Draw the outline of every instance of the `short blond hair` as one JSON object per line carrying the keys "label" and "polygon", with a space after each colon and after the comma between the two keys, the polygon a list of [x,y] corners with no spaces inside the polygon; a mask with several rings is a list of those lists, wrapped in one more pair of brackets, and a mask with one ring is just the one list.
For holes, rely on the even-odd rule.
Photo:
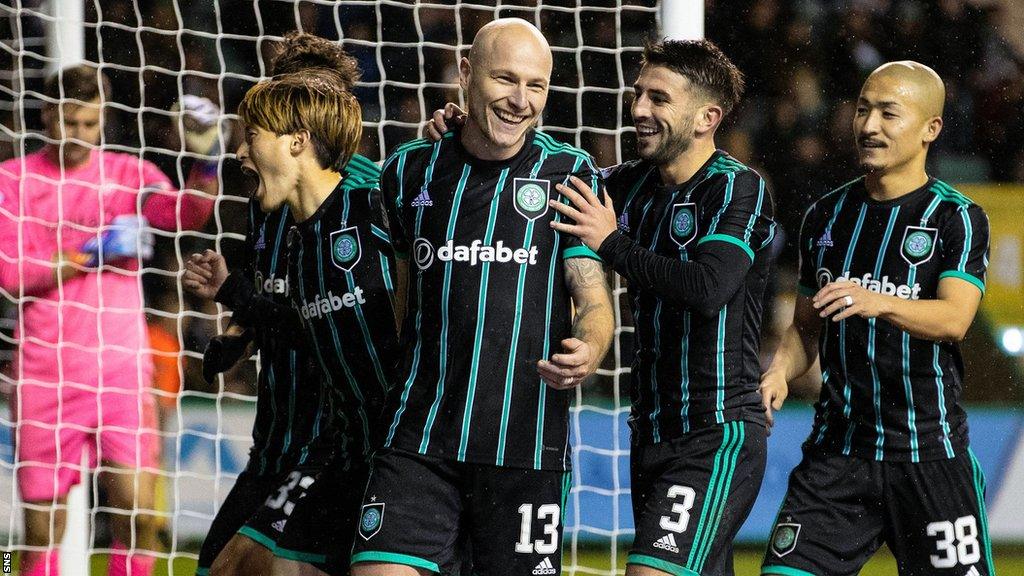
{"label": "short blond hair", "polygon": [[359,146],[362,130],[361,108],[356,98],[337,81],[328,76],[319,75],[312,71],[301,71],[262,81],[249,89],[238,108],[238,113],[244,123],[281,135],[307,130],[310,134],[316,158],[321,167],[340,172],[356,152]]}

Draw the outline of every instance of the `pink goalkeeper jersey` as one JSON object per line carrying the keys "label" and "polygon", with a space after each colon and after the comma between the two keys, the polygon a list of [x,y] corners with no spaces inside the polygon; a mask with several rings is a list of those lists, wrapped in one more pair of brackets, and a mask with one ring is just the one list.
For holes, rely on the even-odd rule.
{"label": "pink goalkeeper jersey", "polygon": [[87,165],[63,172],[42,151],[0,163],[0,285],[6,299],[20,303],[20,318],[15,336],[21,347],[14,368],[14,378],[23,383],[64,383],[88,389],[97,386],[135,389],[150,378],[151,362],[143,351],[149,347],[137,261],[125,258],[111,262],[117,267],[81,274],[63,282],[61,288],[55,286],[53,256],[59,251],[75,253],[118,215],[144,215],[152,227],[170,231],[198,228],[206,221],[214,204],[207,197],[176,192],[167,177],[155,165],[128,154],[94,151]]}

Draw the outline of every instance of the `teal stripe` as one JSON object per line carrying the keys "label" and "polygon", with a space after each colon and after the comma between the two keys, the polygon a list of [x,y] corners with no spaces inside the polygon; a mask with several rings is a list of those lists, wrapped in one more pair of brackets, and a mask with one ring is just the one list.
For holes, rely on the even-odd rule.
{"label": "teal stripe", "polygon": [[[822,235],[830,236],[835,223],[843,208],[848,195],[849,188],[860,179],[857,179],[846,184],[835,191],[830,193],[814,204],[812,208],[826,199],[838,194],[832,214],[827,223]],[[840,360],[843,370],[844,386],[848,386],[848,375],[845,368],[845,346],[843,342],[845,338],[845,322],[841,322],[839,327],[840,335]],[[807,238],[809,252],[817,247],[817,262],[816,269],[820,269],[823,264],[823,258],[829,247],[825,245],[814,247],[815,238]],[[828,428],[828,419],[824,417],[815,443],[819,444],[823,441]],[[828,348],[828,330],[823,330],[822,339],[820,347],[823,350]],[[851,243],[854,244],[859,233],[859,229],[863,221],[859,216],[859,223],[856,227]],[[822,404],[822,412],[827,415],[828,401]],[[848,248],[848,252],[844,261],[850,259],[852,252]],[[811,296],[819,290],[815,289],[804,295]],[[849,397],[849,393],[844,389],[844,397]],[[810,208],[804,216],[805,220],[810,211]],[[849,399],[845,404],[849,407]]]}
{"label": "teal stripe", "polygon": [[654,557],[630,552],[627,558],[627,564],[633,564],[647,566],[674,576],[700,576],[699,573],[682,566]]}
{"label": "teal stripe", "polygon": [[996,569],[992,558],[991,541],[989,533],[987,514],[987,509],[985,504],[986,482],[984,472],[972,450],[968,448],[968,454],[972,466],[973,480],[980,518],[979,517],[981,535],[980,539],[983,546],[987,565],[991,576],[996,576]]}
{"label": "teal stripe", "polygon": [[948,458],[953,458],[955,454],[952,447],[950,437],[950,428],[947,417],[946,402],[944,388],[944,373],[939,363],[939,344],[934,341],[932,345],[933,351],[933,366],[935,373],[935,379],[937,391],[937,396],[941,427],[943,431],[943,443]]}
{"label": "teal stripe", "polygon": [[[910,370],[910,336],[908,332],[902,330],[902,359],[902,377],[907,405],[907,418],[910,436],[911,461],[915,463],[920,462],[919,443],[916,425],[916,416]],[[913,286],[914,284],[917,270],[916,266],[911,266],[906,285]]]}
{"label": "teal stripe", "polygon": [[266,548],[272,553],[276,550],[276,543],[274,540],[253,528],[251,526],[245,525],[240,528],[237,533],[241,535],[245,536]]}
{"label": "teal stripe", "polygon": [[376,236],[386,242],[390,244],[391,240],[389,234],[372,223],[371,225],[371,232]]}
{"label": "teal stripe", "polygon": [[[276,380],[272,362],[267,362],[267,379],[270,390],[272,420],[271,421],[268,441],[261,452],[260,458],[261,462],[260,467],[261,473],[267,470],[268,460],[267,452],[272,444],[269,440],[276,436],[277,420],[277,413]],[[280,217],[271,257],[270,270],[272,274],[276,272],[278,259],[281,249],[281,241],[284,236],[285,223],[288,217],[288,206],[284,205],[280,211]],[[289,425],[282,448],[278,454],[277,465],[279,468],[281,459],[290,446],[290,438],[291,426]],[[290,376],[294,384],[295,374],[293,369]],[[265,221],[262,227],[265,231]]]}
{"label": "teal stripe", "polygon": [[209,576],[209,568],[207,567],[197,567],[195,572],[195,576]]}
{"label": "teal stripe", "polygon": [[[469,381],[466,397],[460,442],[457,459],[461,461],[465,461],[468,443],[479,368],[483,337],[486,319],[486,306],[490,265],[490,261],[481,263],[481,276],[478,294],[478,307]],[[505,168],[501,172],[494,190],[491,202],[483,244],[488,247],[492,243],[501,192],[504,188],[509,169]]]}
{"label": "teal stripe", "polygon": [[726,381],[724,352],[725,353],[725,335],[726,330],[728,306],[724,306],[719,312],[718,317],[718,324],[716,348],[716,414],[715,412],[716,423],[722,424],[724,417],[724,398]]}
{"label": "teal stripe", "polygon": [[713,514],[709,529],[705,534],[705,541],[696,568],[697,572],[702,572],[708,557],[713,547],[731,489],[731,484],[736,468],[737,461],[745,440],[745,422],[739,421],[730,423],[734,430],[735,440],[727,456],[728,460],[725,479],[717,488],[717,493],[715,497],[716,507]]}
{"label": "teal stripe", "polygon": [[[535,442],[534,465],[535,469],[541,469],[542,465],[547,386],[542,380],[538,380],[537,416],[535,430]],[[545,311],[545,325],[542,358],[548,358],[550,354],[550,344],[551,324],[555,278],[557,259],[553,257],[549,265],[547,293]],[[552,253],[557,254],[559,249],[561,237],[557,232],[553,232],[554,236]],[[579,168],[581,160],[577,159],[573,167],[573,173]],[[556,213],[553,219],[556,223],[561,221],[561,213]],[[592,188],[597,191],[597,179],[595,174]],[[568,203],[568,200],[563,198],[562,203]],[[567,258],[563,253],[563,260]]]}
{"label": "teal stripe", "polygon": [[966,207],[960,207],[958,211],[964,224],[964,243],[960,259],[957,267],[957,271],[962,272],[966,272],[966,265],[969,256],[973,238],[973,228]]}
{"label": "teal stripe", "polygon": [[[503,466],[506,446],[508,424],[510,416],[510,408],[515,372],[515,364],[521,328],[525,280],[528,264],[524,263],[520,265],[517,283],[515,314],[507,363],[505,385],[502,404],[502,413],[499,426],[499,432],[495,462],[497,466]],[[530,246],[533,234],[535,219],[531,219],[527,224],[522,247],[526,248]],[[531,171],[530,177],[535,178],[548,155],[542,148],[540,156]]]}
{"label": "teal stripe", "polygon": [[785,566],[763,566],[761,570],[761,575],[764,576],[770,575],[791,576],[816,576],[815,574],[798,569]]}
{"label": "teal stripe", "polygon": [[580,257],[590,258],[600,262],[601,258],[592,250],[588,246],[583,245],[566,248],[561,255],[563,260]]}
{"label": "teal stripe", "polygon": [[[416,268],[417,285],[416,293],[417,305],[415,322],[416,342],[414,346],[412,365],[404,385],[399,407],[396,411],[384,443],[384,447],[390,447],[398,426],[405,411],[412,386],[416,378],[421,357],[423,343],[422,330],[422,312],[423,306],[422,283],[422,273]],[[425,207],[421,206],[416,209],[414,236],[419,236]],[[405,156],[399,161],[398,172],[398,179],[400,190],[398,197],[402,196],[402,186]],[[440,142],[435,145],[427,171],[432,174],[433,164],[437,159]],[[408,263],[411,272],[415,263]],[[398,217],[401,218],[401,206],[399,205]]]}
{"label": "teal stripe", "polygon": [[[430,408],[424,427],[419,452],[425,454],[429,446],[431,432],[439,406],[444,395],[445,380],[447,375],[449,304],[449,298],[452,270],[452,262],[448,260],[445,264],[445,269],[441,299],[441,332],[438,359],[439,364],[435,398]],[[445,242],[454,239],[455,227],[463,193],[465,189],[471,169],[469,164],[465,164],[456,189],[448,221]]]}
{"label": "teal stripe", "polygon": [[939,275],[939,279],[949,277],[958,278],[967,281],[979,289],[984,296],[985,292],[985,286],[984,282],[968,273],[952,270],[943,272]]}
{"label": "teal stripe", "polygon": [[716,241],[720,241],[728,243],[738,247],[750,258],[751,262],[753,262],[755,257],[753,250],[744,242],[732,236],[720,233],[705,236],[698,241],[696,245],[701,245],[707,242]]}
{"label": "teal stripe", "polygon": [[[276,466],[278,470],[281,468],[281,459],[287,451],[291,443],[291,433],[294,428],[294,424],[296,380],[295,376],[296,372],[296,352],[293,350],[289,352],[289,365],[291,373],[291,388],[288,401],[288,427],[285,433],[284,444],[278,458]],[[307,445],[303,447],[300,457],[308,454],[308,441]],[[275,409],[275,417],[276,415],[276,407]]]}
{"label": "teal stripe", "polygon": [[[846,348],[846,322],[842,321],[839,326],[839,340],[840,362],[843,372],[844,387],[843,394],[844,400],[843,413],[846,418],[850,418],[851,408],[851,386],[847,369]],[[853,254],[858,243],[867,211],[867,205],[862,203],[854,230],[844,258],[841,274],[845,274],[850,271]],[[848,456],[849,445],[843,448]]]}
{"label": "teal stripe", "polygon": [[708,230],[708,235],[712,235],[716,232],[719,221],[726,211],[732,199],[735,179],[735,174],[731,172],[726,173],[727,179],[723,204],[712,220]]}
{"label": "teal stripe", "polygon": [[[657,352],[660,348],[660,328],[658,324],[656,314],[660,307],[660,301],[654,317],[650,322],[653,329],[654,341],[649,344],[655,352],[655,358],[651,366],[651,379],[649,386],[652,396],[653,408],[648,417],[651,423],[653,443],[660,442],[660,428],[657,418],[660,412],[660,401],[657,389]],[[636,229],[641,230],[648,214],[655,195],[652,194],[642,209],[641,216]],[[653,251],[656,244],[661,224],[664,220],[664,214],[662,220],[657,224],[649,250]],[[634,309],[634,323],[639,325],[642,315],[640,309]]]}
{"label": "teal stripe", "polygon": [[371,551],[369,552],[360,552],[353,555],[351,559],[351,564],[363,562],[374,562],[406,565],[426,569],[436,573],[441,571],[436,563],[414,556],[396,553]]}
{"label": "teal stripe", "polygon": [[749,245],[752,233],[758,218],[760,217],[765,195],[765,183],[763,179],[759,178],[759,184],[758,197],[754,212],[750,217],[746,226],[743,241],[744,245]]}
{"label": "teal stripe", "polygon": [[297,551],[278,547],[274,551],[274,556],[285,559],[310,564],[326,564],[328,557],[323,554]]}
{"label": "teal stripe", "polygon": [[[365,399],[353,372],[344,355],[338,331],[331,312],[323,315],[330,329],[336,357],[340,364],[353,395],[356,400],[357,412],[362,425],[363,439],[363,454],[369,454],[370,448],[370,428],[369,417],[365,410]],[[325,275],[323,267],[323,254],[321,224],[318,220],[314,225],[314,230],[317,240],[317,248],[316,252],[320,293],[326,295]],[[312,319],[309,323],[311,333],[315,332]],[[328,366],[324,365],[325,372]]]}
{"label": "teal stripe", "polygon": [[[884,427],[882,421],[881,396],[881,384],[875,359],[876,318],[869,318],[868,323],[869,330],[868,341],[868,361],[872,378],[873,388],[873,400],[876,419],[876,460],[880,461],[884,459]],[[886,231],[883,237],[876,259],[874,274],[875,279],[880,276],[885,256],[900,209],[898,205],[891,209]],[[916,434],[916,430],[912,430],[912,434]]]}
{"label": "teal stripe", "polygon": [[[357,301],[354,307],[360,329],[364,339],[364,343],[380,385],[382,392],[386,392],[389,386],[389,382],[387,380],[365,317],[365,315],[360,304]],[[348,191],[346,191],[343,198],[342,222],[347,222],[349,218],[351,207],[351,198]],[[349,293],[354,292],[356,285],[354,274],[350,271],[346,271],[345,274]],[[387,279],[385,275],[385,283]]]}
{"label": "teal stripe", "polygon": [[726,455],[731,448],[733,440],[733,431],[730,425],[722,426],[723,432],[722,444],[716,452],[707,490],[704,492],[705,497],[691,549],[686,565],[692,569],[696,566],[700,551],[700,546],[706,526],[710,520],[713,508],[712,497],[720,480],[719,476],[723,469]]}
{"label": "teal stripe", "polygon": [[390,259],[382,252],[378,251],[378,254],[381,272],[388,295],[392,310],[392,315],[394,315],[396,308],[396,304],[394,284],[391,276],[390,265]]}

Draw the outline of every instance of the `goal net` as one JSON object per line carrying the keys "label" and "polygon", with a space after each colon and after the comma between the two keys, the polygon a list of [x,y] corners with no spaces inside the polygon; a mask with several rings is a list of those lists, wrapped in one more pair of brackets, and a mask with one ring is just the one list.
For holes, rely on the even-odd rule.
{"label": "goal net", "polygon": [[[363,154],[379,162],[397,144],[416,137],[431,112],[448,101],[462,102],[458,87],[458,59],[466,54],[476,29],[496,17],[517,16],[534,22],[548,38],[555,56],[552,84],[542,128],[554,137],[588,150],[602,167],[631,157],[634,144],[626,95],[636,74],[644,40],[658,35],[658,2],[637,0],[406,1],[388,0],[305,1],[249,0],[186,1],[84,0],[81,42],[84,60],[100,67],[112,82],[101,147],[147,159],[158,165],[177,186],[184,186],[193,163],[203,158],[187,152],[170,108],[186,94],[207,97],[230,119],[246,89],[268,73],[270,47],[287,32],[296,28],[338,41],[359,60],[364,75],[356,90],[364,115]],[[158,231],[154,258],[138,263],[156,372],[152,387],[160,416],[151,428],[161,439],[157,506],[164,539],[157,556],[172,574],[186,573],[214,514],[247,460],[253,414],[257,358],[223,376],[215,387],[205,384],[200,374],[201,353],[210,337],[226,328],[228,311],[190,299],[179,282],[185,256],[208,247],[222,251],[230,262],[238,262],[244,232],[245,182],[224,153],[217,173],[220,190],[213,216],[200,230]],[[597,380],[578,393],[571,421],[574,446],[574,481],[565,518],[565,572],[572,574],[621,573],[623,547],[632,540],[628,466],[628,383],[632,330],[623,288],[616,278],[616,339]],[[42,147],[43,77],[65,60],[60,52],[72,48],[52,37],[60,0],[15,0],[0,4],[1,37],[0,160],[21,157]],[[0,519],[0,548],[24,551],[16,473],[19,468],[12,446],[24,421],[0,410]],[[15,328],[36,298],[21,291],[0,291],[0,386],[9,394],[17,387]],[[110,539],[104,528],[104,496],[98,483],[86,481],[88,508],[84,545],[89,553],[110,553]],[[220,140],[225,151],[233,144],[227,121]]]}

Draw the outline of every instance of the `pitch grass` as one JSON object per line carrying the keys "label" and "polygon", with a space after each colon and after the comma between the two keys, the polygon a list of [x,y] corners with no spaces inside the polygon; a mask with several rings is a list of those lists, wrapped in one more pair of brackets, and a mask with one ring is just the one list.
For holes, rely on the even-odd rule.
{"label": "pitch grass", "polygon": [[[575,564],[570,563],[568,553],[563,571],[563,576],[606,575],[610,576],[617,573],[611,570],[611,554],[608,548],[581,548],[577,551]],[[1024,546],[997,546],[994,551],[994,558],[998,575],[1006,576],[1024,574]],[[735,576],[758,576],[761,561],[762,549],[754,547],[743,547],[737,549],[735,557]],[[895,562],[888,550],[883,548],[865,567],[861,572],[861,576],[895,576],[897,572]],[[195,560],[181,558],[174,561],[169,572],[168,561],[159,561],[153,576],[194,576]],[[105,555],[95,555],[91,561],[91,576],[106,576],[107,559]],[[623,573],[626,555],[625,551],[621,551],[617,556],[618,575]]]}

